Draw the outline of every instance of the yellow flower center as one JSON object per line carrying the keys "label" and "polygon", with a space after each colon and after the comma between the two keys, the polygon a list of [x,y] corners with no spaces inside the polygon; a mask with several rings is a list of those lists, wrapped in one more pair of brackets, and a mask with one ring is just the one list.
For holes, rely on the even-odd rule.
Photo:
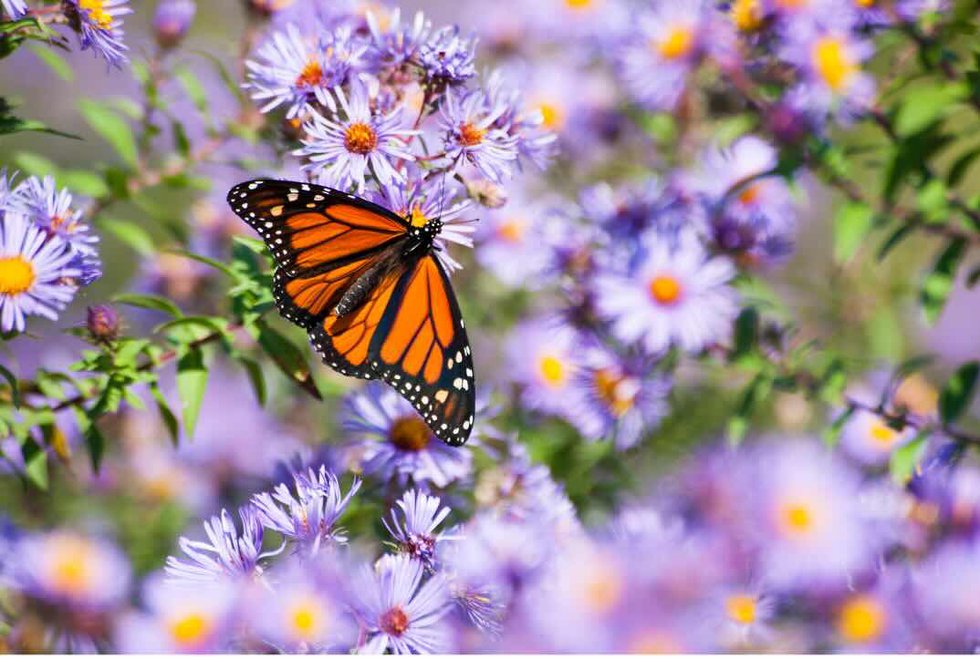
{"label": "yellow flower center", "polygon": [[367,154],[374,150],[377,144],[377,134],[370,125],[360,122],[349,125],[345,132],[345,148],[352,153],[362,154]]}
{"label": "yellow flower center", "polygon": [[431,438],[430,430],[423,420],[417,416],[406,416],[396,420],[389,431],[389,438],[392,443],[399,448],[408,451],[420,451],[426,448]]}
{"label": "yellow flower center", "polygon": [[465,122],[460,125],[459,132],[459,141],[462,146],[470,147],[481,144],[486,134],[486,130],[478,127],[469,122]]}
{"label": "yellow flower center", "polygon": [[729,596],[725,603],[726,614],[731,621],[744,625],[749,625],[756,621],[757,613],[757,599],[751,595],[741,594]]}
{"label": "yellow flower center", "polygon": [[675,278],[669,275],[658,275],[651,280],[649,286],[651,297],[659,304],[665,306],[670,306],[676,303],[680,298],[682,294],[682,287],[679,281]]}
{"label": "yellow flower center", "polygon": [[382,615],[379,626],[385,633],[396,636],[400,636],[408,629],[410,622],[408,616],[401,607],[397,606],[389,610]]}
{"label": "yellow flower center", "polygon": [[866,9],[875,6],[877,0],[855,0],[855,5],[861,8],[865,8]]}
{"label": "yellow flower center", "polygon": [[811,54],[813,65],[828,86],[835,91],[841,91],[848,83],[857,69],[845,46],[838,38],[827,36],[817,41],[812,50]]}
{"label": "yellow flower center", "polygon": [[33,265],[21,256],[17,255],[12,257],[0,258],[0,295],[10,295],[14,296],[22,294],[28,291],[35,281],[35,275]]}
{"label": "yellow flower center", "polygon": [[628,652],[635,654],[675,654],[680,653],[683,649],[676,639],[667,633],[655,630],[648,630],[641,633],[634,637],[628,645]]}
{"label": "yellow flower center", "polygon": [[852,643],[866,643],[878,639],[884,631],[886,620],[886,614],[880,603],[871,597],[862,595],[853,598],[844,604],[840,612],[837,622],[837,628],[842,637]]}
{"label": "yellow flower center", "polygon": [[665,37],[656,43],[656,49],[663,58],[669,60],[674,60],[687,56],[693,48],[694,42],[694,36],[690,27],[684,26],[676,26],[671,28]]}
{"label": "yellow flower center", "polygon": [[876,421],[871,426],[868,432],[871,439],[875,442],[887,447],[892,445],[898,437],[898,432],[888,426],[880,421]]}
{"label": "yellow flower center", "polygon": [[513,243],[517,243],[521,242],[525,234],[526,227],[524,223],[515,218],[502,222],[497,228],[497,235],[506,242]]}
{"label": "yellow flower center", "polygon": [[635,396],[632,392],[624,392],[624,386],[625,378],[610,369],[598,369],[594,376],[594,384],[600,399],[607,404],[611,411],[617,416],[621,416],[633,407]]}
{"label": "yellow flower center", "polygon": [[104,0],[79,0],[78,7],[87,11],[89,20],[96,24],[98,28],[104,30],[111,29],[113,18],[104,8]]}
{"label": "yellow flower center", "polygon": [[593,0],[564,0],[567,7],[573,10],[582,10],[590,8],[593,4]]}
{"label": "yellow flower center", "polygon": [[317,602],[311,599],[304,599],[297,602],[290,609],[288,619],[294,636],[300,639],[310,639],[315,635],[320,625],[322,617],[321,607]]}
{"label": "yellow flower center", "polygon": [[620,599],[623,589],[622,581],[619,574],[613,569],[606,567],[602,567],[592,574],[585,584],[583,592],[585,603],[595,613],[605,613],[610,611]]}
{"label": "yellow flower center", "polygon": [[321,84],[323,77],[323,71],[319,61],[312,59],[305,64],[295,82],[296,86],[308,86],[312,87]]}
{"label": "yellow flower center", "polygon": [[211,623],[205,616],[197,612],[193,612],[177,618],[172,621],[169,626],[169,631],[172,638],[177,645],[184,648],[191,648],[201,643],[211,630]]}
{"label": "yellow flower center", "polygon": [[59,541],[52,569],[54,589],[63,594],[70,595],[83,594],[89,587],[92,581],[91,560],[91,551],[84,541],[75,539],[67,539]]}
{"label": "yellow flower center", "polygon": [[413,227],[420,228],[425,227],[429,220],[418,205],[414,205],[411,210],[409,218],[408,217],[410,223]]}
{"label": "yellow flower center", "polygon": [[564,113],[560,107],[553,103],[543,102],[537,105],[542,117],[542,126],[547,129],[552,130],[559,130],[564,123]]}
{"label": "yellow flower center", "polygon": [[785,9],[796,9],[805,8],[808,4],[810,0],[776,0],[777,7]]}
{"label": "yellow flower center", "polygon": [[735,0],[731,5],[729,12],[731,18],[736,27],[740,30],[747,32],[755,31],[761,26],[763,13],[762,13],[760,0]]}
{"label": "yellow flower center", "polygon": [[547,384],[554,386],[560,386],[565,380],[567,376],[565,367],[562,361],[552,355],[546,355],[539,360],[539,370],[542,377]]}
{"label": "yellow flower center", "polygon": [[800,536],[808,534],[812,529],[814,525],[814,518],[812,510],[807,504],[801,503],[791,503],[782,507],[780,511],[780,521],[784,530],[791,535]]}

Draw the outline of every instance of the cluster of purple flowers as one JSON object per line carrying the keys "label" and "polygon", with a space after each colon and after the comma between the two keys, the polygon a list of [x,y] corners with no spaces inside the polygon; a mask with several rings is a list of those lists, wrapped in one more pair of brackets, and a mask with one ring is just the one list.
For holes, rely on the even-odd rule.
{"label": "cluster of purple flowers", "polygon": [[[163,572],[151,574],[141,585],[140,606],[130,608],[131,568],[113,542],[65,529],[42,533],[6,529],[0,576],[42,618],[47,647],[84,651],[112,649],[131,652],[286,651],[381,652],[516,651],[520,652],[917,651],[964,652],[976,644],[977,613],[968,596],[979,579],[976,544],[980,528],[980,468],[969,462],[949,463],[945,440],[935,437],[921,471],[905,486],[898,485],[875,463],[849,459],[812,438],[772,437],[734,451],[720,444],[700,450],[648,497],[624,506],[603,522],[586,529],[546,468],[532,465],[520,443],[485,431],[479,449],[494,460],[494,467],[443,488],[429,481],[407,487],[378,470],[363,469],[364,479],[345,477],[346,486],[325,466],[296,470],[291,481],[257,494],[234,515],[224,511],[204,523],[201,538],[183,537]],[[373,532],[350,536],[339,524],[382,500],[394,501],[381,520],[383,548],[372,543]],[[12,638],[38,631],[30,613],[17,619]],[[849,431],[883,442],[881,432],[855,424]]]}
{"label": "cluster of purple flowers", "polygon": [[[440,238],[470,246],[472,228],[459,222],[459,214],[475,201],[487,205],[501,205],[499,186],[513,176],[524,160],[543,166],[553,151],[555,136],[543,128],[543,115],[524,104],[520,95],[496,71],[480,79],[474,61],[475,40],[452,27],[435,28],[421,13],[409,20],[396,9],[378,6],[363,14],[337,9],[298,7],[278,11],[279,24],[249,59],[246,88],[264,113],[282,111],[287,133],[300,142],[294,154],[301,158],[307,177],[322,184],[372,197],[419,225],[438,216],[445,225]],[[459,265],[442,251],[450,268]]]}
{"label": "cluster of purple flowers", "polygon": [[101,275],[101,265],[96,248],[97,237],[90,233],[80,210],[73,205],[73,197],[69,191],[57,188],[52,177],[30,177],[15,185],[13,176],[9,180],[6,171],[0,171],[0,332],[24,332],[27,316],[39,315],[53,320],[72,301],[79,287],[88,285]]}

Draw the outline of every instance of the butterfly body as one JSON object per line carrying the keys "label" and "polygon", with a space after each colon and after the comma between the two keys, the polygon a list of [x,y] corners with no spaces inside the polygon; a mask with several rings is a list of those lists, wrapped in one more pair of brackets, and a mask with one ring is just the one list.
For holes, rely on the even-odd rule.
{"label": "butterfly body", "polygon": [[261,235],[277,261],[273,293],[282,315],[307,330],[312,344],[327,364],[342,374],[367,379],[383,379],[397,389],[423,417],[436,436],[451,444],[462,444],[468,438],[474,421],[475,387],[471,352],[460,312],[445,270],[435,254],[441,248],[436,240],[443,227],[441,220],[421,218],[414,214],[403,218],[376,204],[330,188],[289,181],[258,180],[240,184],[231,189],[227,198],[234,211]]}

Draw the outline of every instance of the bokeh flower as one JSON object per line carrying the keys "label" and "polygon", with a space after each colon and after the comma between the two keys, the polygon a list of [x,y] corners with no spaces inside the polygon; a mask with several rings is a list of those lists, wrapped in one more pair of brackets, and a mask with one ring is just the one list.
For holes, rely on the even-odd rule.
{"label": "bokeh flower", "polygon": [[82,50],[91,49],[97,55],[102,57],[112,66],[119,68],[128,61],[127,53],[128,47],[123,43],[122,17],[133,12],[128,5],[128,0],[65,0],[66,11],[72,26],[78,34]]}

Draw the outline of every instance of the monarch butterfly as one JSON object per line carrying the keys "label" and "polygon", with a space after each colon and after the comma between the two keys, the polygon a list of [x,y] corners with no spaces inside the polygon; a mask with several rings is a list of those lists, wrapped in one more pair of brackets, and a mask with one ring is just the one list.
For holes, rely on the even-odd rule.
{"label": "monarch butterfly", "polygon": [[290,181],[254,180],[232,187],[227,199],[234,212],[260,234],[276,260],[273,293],[282,316],[306,329],[313,346],[327,365],[345,375],[386,381],[414,406],[438,438],[455,446],[467,441],[474,422],[475,386],[471,352],[461,314],[445,270],[435,255],[435,239],[443,227],[440,219],[403,218],[377,204],[331,188]]}

